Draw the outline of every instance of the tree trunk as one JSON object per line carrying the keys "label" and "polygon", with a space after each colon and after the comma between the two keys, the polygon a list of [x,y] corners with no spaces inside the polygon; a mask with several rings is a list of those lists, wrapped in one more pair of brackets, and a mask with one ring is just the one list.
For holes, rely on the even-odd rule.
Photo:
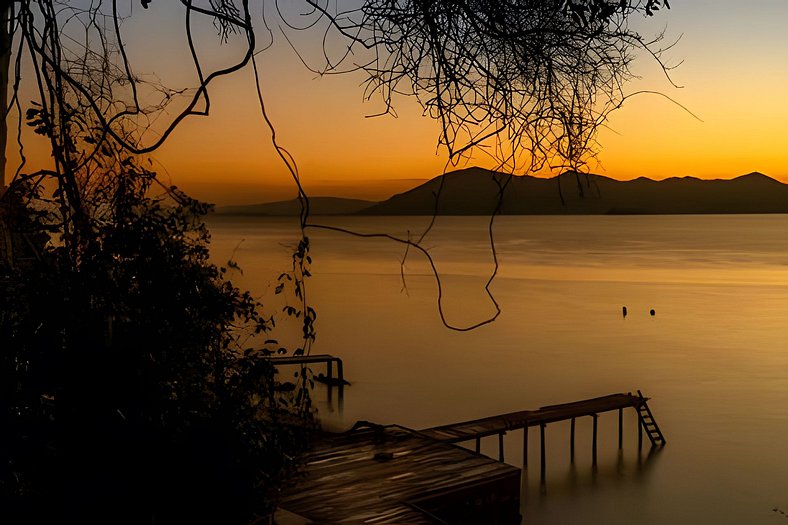
{"label": "tree trunk", "polygon": [[13,2],[1,2],[0,13],[0,194],[5,189],[7,180],[6,175],[6,153],[8,122],[7,124],[8,108],[8,92],[10,59],[12,42],[11,29],[11,19]]}

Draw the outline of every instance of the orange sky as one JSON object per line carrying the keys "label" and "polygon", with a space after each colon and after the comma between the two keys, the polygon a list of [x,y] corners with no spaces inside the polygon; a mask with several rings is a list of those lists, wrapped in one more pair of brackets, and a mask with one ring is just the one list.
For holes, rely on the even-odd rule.
{"label": "orange sky", "polygon": [[[603,149],[594,172],[621,179],[645,176],[656,179],[688,175],[706,178],[729,178],[756,170],[788,182],[788,156],[785,152],[788,117],[788,35],[781,25],[788,20],[788,4],[782,0],[761,0],[746,4],[737,0],[676,0],[668,13],[647,21],[644,30],[653,34],[667,25],[667,40],[683,35],[680,43],[666,56],[667,63],[684,62],[672,75],[682,89],[674,89],[648,60],[636,63],[635,70],[642,78],[629,85],[629,90],[649,89],[662,91],[694,112],[702,122],[662,97],[646,95],[629,100],[599,136]],[[400,99],[396,106],[399,117],[364,118],[380,110],[380,102],[363,102],[360,75],[320,77],[306,70],[284,40],[277,36],[274,47],[260,55],[264,95],[281,144],[290,150],[299,164],[304,185],[310,194],[382,199],[443,172],[445,153],[436,149],[438,128],[412,100]],[[275,200],[294,196],[293,186],[272,147],[256,101],[252,73],[249,69],[214,85],[211,117],[189,119],[154,156],[160,173],[198,197],[220,203],[245,203]],[[189,85],[193,80],[182,65],[188,58],[182,35],[167,28],[182,27],[178,3],[153,2],[147,11],[137,9],[125,29],[131,54],[141,63],[136,72],[157,74],[166,85]],[[204,51],[214,65],[224,64],[236,57],[240,47],[206,44]],[[203,30],[204,42],[214,42],[210,23]],[[309,40],[297,43],[309,52]]]}
{"label": "orange sky", "polygon": [[[788,80],[788,40],[781,24],[788,19],[788,5],[779,1],[762,1],[744,10],[739,2],[691,2],[675,1],[669,14],[650,21],[645,30],[657,32],[667,23],[667,40],[682,35],[679,43],[666,57],[668,63],[684,62],[672,75],[682,89],[674,89],[648,60],[639,62],[634,69],[642,78],[630,84],[630,90],[660,90],[691,110],[702,122],[666,99],[648,94],[629,100],[599,136],[603,148],[595,172],[622,179],[644,176],[657,179],[689,175],[704,178],[729,178],[757,170],[782,180],[788,180],[788,156],[785,152],[788,106],[785,102]],[[409,179],[426,179],[441,173],[445,162],[444,152],[436,150],[437,128],[412,101],[401,99],[397,105],[398,117],[363,118],[381,109],[375,102],[362,102],[361,76],[318,78],[300,65],[292,52],[283,46],[263,56],[265,95],[282,144],[292,152],[299,163],[305,185],[315,194],[325,193],[378,199],[411,186]],[[211,121],[192,125],[158,156],[165,163],[176,181],[214,181],[254,183],[287,183],[285,173],[274,156],[255,107],[251,74],[223,85]],[[191,144],[210,136],[213,146],[198,157],[187,155]]]}

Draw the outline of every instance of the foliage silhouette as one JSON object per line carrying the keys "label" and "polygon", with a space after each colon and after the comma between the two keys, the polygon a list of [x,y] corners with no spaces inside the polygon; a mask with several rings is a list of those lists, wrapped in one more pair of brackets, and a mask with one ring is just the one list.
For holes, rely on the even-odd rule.
{"label": "foliage silhouette", "polygon": [[[15,240],[7,262],[1,265],[0,316],[0,462],[0,521],[12,522],[145,523],[247,523],[271,515],[283,484],[295,474],[314,420],[305,375],[294,391],[278,383],[266,349],[244,348],[273,328],[273,320],[250,294],[235,287],[208,258],[209,235],[202,218],[210,209],[173,188],[164,188],[131,145],[139,143],[151,114],[164,108],[166,103],[143,106],[137,87],[127,90],[131,75],[121,41],[111,45],[109,35],[120,34],[117,12],[103,13],[99,6],[44,1],[19,3],[15,19],[20,46],[16,66],[16,88],[21,76],[19,56],[27,48],[38,95],[21,120],[51,143],[52,167],[25,174],[20,167],[2,198],[2,224]],[[65,23],[82,23],[86,33],[98,31],[98,45],[73,43]],[[31,259],[19,248],[32,239],[35,250]],[[178,93],[159,86],[152,86],[166,100]],[[72,52],[62,41],[76,45],[81,52]],[[121,92],[131,95],[131,106],[122,98]],[[19,93],[13,98],[20,113]]]}
{"label": "foliage silhouette", "polygon": [[95,233],[95,240],[81,255],[79,268],[74,268],[64,246],[43,250],[40,259],[14,270],[11,283],[0,296],[0,339],[2,343],[2,437],[2,511],[12,522],[43,519],[100,522],[113,515],[112,522],[185,522],[245,523],[272,510],[278,488],[298,467],[294,458],[304,446],[310,415],[307,408],[296,403],[293,393],[280,392],[264,350],[238,351],[239,337],[268,331],[272,324],[248,292],[242,292],[225,279],[222,270],[208,263],[207,232],[201,218],[207,207],[188,198],[175,205],[143,196],[149,181],[139,181],[121,189],[114,202],[113,219]]}

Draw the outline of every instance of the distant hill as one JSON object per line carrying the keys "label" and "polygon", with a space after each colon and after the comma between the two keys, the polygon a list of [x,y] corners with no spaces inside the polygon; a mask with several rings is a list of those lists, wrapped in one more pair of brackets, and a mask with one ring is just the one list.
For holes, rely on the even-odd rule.
{"label": "distant hill", "polygon": [[[512,215],[535,214],[730,214],[753,213],[788,213],[788,186],[761,173],[752,173],[729,180],[703,180],[691,177],[671,178],[661,181],[656,181],[642,177],[631,181],[620,181],[597,175],[584,175],[568,172],[559,176],[547,179],[525,176],[513,176],[504,192],[502,213]],[[499,185],[506,181],[507,175],[479,168],[470,168],[445,174],[411,190],[364,209],[359,213],[371,215],[430,215],[434,212],[445,215],[488,215],[493,212],[498,201]],[[436,206],[436,196],[442,180],[443,186]]]}
{"label": "distant hill", "polygon": [[[297,198],[293,200],[247,205],[221,207],[216,210],[216,214],[229,215],[283,216],[296,216],[300,214],[301,207]],[[310,215],[352,215],[377,203],[371,201],[332,197],[309,197]]]}

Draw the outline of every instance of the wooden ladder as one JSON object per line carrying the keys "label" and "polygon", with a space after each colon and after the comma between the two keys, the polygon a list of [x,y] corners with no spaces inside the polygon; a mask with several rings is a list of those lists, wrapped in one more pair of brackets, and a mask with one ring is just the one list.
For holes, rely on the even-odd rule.
{"label": "wooden ladder", "polygon": [[664,446],[666,441],[649,408],[647,402],[647,398],[643,396],[642,392],[638,390],[638,394],[642,401],[637,407],[639,421],[642,429],[646,432],[653,446]]}

